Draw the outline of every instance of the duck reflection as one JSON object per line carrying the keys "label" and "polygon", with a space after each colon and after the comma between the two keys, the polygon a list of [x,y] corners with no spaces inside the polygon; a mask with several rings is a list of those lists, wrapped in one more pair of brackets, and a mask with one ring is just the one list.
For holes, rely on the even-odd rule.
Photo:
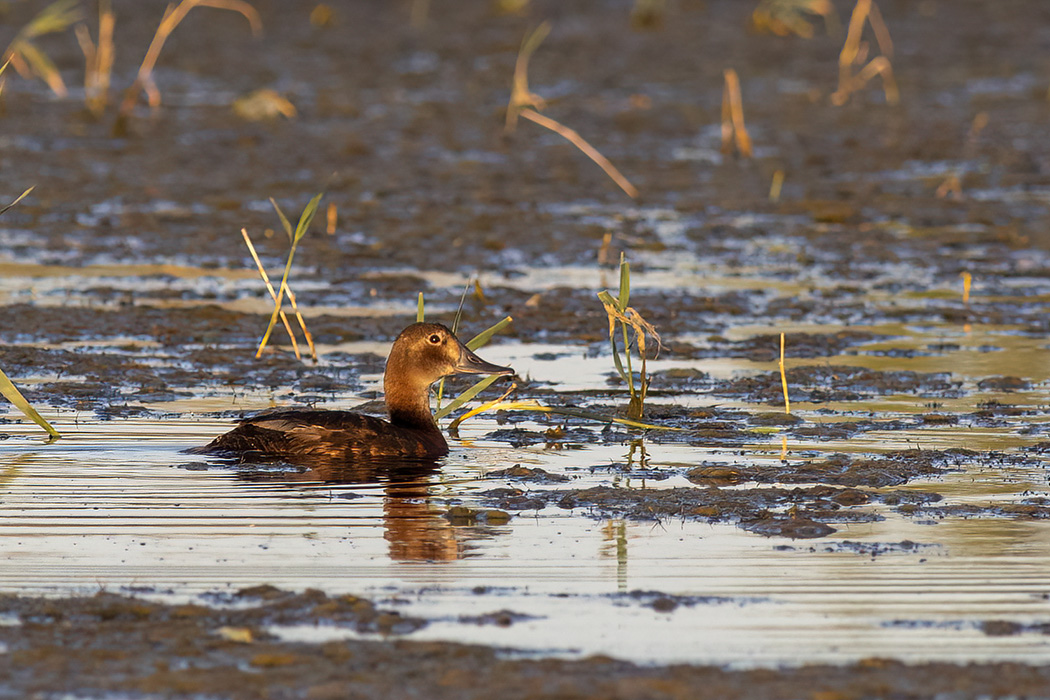
{"label": "duck reflection", "polygon": [[305,487],[309,485],[361,486],[361,494],[374,493],[377,486],[383,489],[383,524],[391,558],[400,561],[451,561],[464,557],[470,540],[491,536],[492,532],[484,532],[476,528],[454,527],[446,516],[446,509],[432,502],[430,490],[441,467],[440,463],[427,459],[386,458],[366,461],[344,462],[329,462],[322,459],[275,463],[237,463],[238,478],[247,482],[283,483]]}

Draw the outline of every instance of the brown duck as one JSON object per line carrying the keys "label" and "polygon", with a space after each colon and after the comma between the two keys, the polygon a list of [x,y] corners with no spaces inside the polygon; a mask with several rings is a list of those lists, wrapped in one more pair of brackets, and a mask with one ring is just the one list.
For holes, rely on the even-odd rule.
{"label": "brown duck", "polygon": [[254,457],[273,457],[298,461],[320,459],[326,462],[394,458],[437,458],[448,454],[448,446],[430,410],[429,387],[440,378],[456,374],[513,374],[513,369],[485,362],[461,343],[446,326],[430,323],[416,323],[403,330],[394,342],[387,361],[384,376],[385,401],[390,421],[349,411],[304,409],[279,409],[266,411],[241,421],[236,428],[218,437],[206,446],[190,449],[191,453],[247,458]]}

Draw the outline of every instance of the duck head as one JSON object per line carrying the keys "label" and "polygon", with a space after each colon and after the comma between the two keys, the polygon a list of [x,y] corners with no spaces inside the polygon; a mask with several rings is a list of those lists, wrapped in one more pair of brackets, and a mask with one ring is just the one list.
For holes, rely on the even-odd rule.
{"label": "duck head", "polygon": [[403,408],[418,407],[421,396],[429,416],[429,400],[427,392],[430,385],[441,378],[456,374],[484,374],[509,375],[514,373],[513,369],[493,364],[482,359],[469,349],[444,325],[432,323],[415,323],[403,330],[394,343],[387,361],[384,377],[384,387],[387,405],[392,417]]}

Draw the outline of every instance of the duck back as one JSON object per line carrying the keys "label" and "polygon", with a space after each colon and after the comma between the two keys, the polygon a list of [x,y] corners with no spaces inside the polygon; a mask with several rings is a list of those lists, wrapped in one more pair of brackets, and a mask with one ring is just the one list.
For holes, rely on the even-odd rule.
{"label": "duck back", "polygon": [[448,447],[437,426],[402,427],[376,417],[341,410],[275,409],[242,420],[236,428],[202,447],[191,449],[191,453],[224,456],[264,455],[298,461],[323,458],[327,461],[342,461],[351,462],[373,458],[400,457],[435,458],[447,455]]}

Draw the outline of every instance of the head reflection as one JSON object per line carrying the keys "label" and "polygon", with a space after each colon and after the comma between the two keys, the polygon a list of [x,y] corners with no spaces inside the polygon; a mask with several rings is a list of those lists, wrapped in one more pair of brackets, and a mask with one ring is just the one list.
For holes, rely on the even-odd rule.
{"label": "head reflection", "polygon": [[466,533],[461,530],[460,534],[444,516],[444,510],[431,503],[430,488],[441,465],[434,460],[397,458],[387,458],[351,462],[326,460],[319,458],[290,463],[285,461],[278,465],[244,461],[239,464],[238,476],[245,481],[313,485],[317,484],[374,486],[381,485],[384,493],[383,506],[384,537],[389,544],[390,558],[401,561],[450,561],[463,557],[464,545],[460,540]]}

